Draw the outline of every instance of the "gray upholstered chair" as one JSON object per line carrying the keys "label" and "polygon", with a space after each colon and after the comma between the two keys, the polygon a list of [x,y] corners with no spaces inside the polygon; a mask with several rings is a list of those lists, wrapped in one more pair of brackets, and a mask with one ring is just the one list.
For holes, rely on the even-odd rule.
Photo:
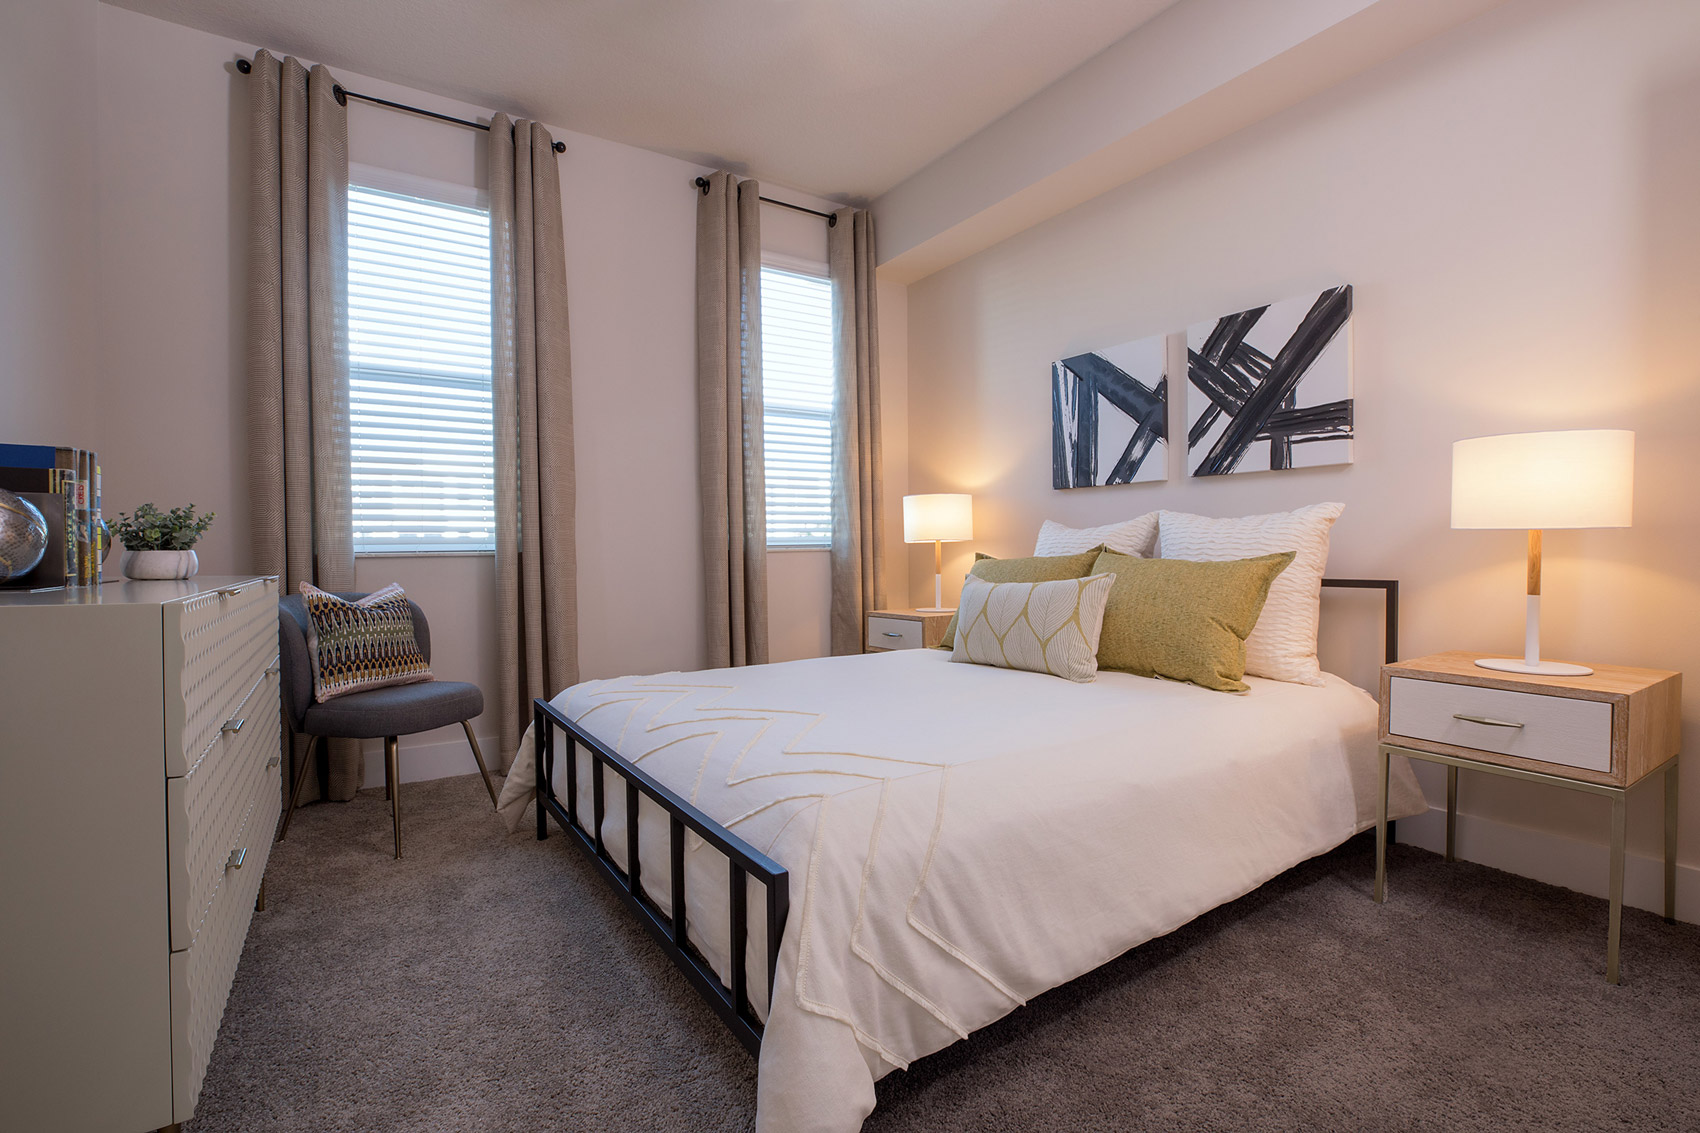
{"label": "gray upholstered chair", "polygon": [[[314,702],[311,658],[306,644],[309,621],[303,597],[291,594],[279,601],[279,635],[282,707],[291,732],[309,736],[307,750],[296,776],[278,840],[285,837],[309,768],[315,761],[315,749],[327,738],[361,739],[380,738],[385,740],[386,794],[392,805],[396,859],[401,857],[398,737],[461,723],[494,806],[498,798],[469,721],[483,711],[483,692],[475,684],[435,680],[346,694],[323,703]],[[431,653],[428,622],[421,608],[410,600],[415,637],[428,663]],[[351,601],[365,596],[361,593],[341,593],[337,596]]]}

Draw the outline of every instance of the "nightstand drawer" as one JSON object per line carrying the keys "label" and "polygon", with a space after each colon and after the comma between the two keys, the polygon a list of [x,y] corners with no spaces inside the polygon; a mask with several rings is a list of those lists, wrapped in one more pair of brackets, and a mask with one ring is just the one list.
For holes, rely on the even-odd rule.
{"label": "nightstand drawer", "polygon": [[1599,772],[1612,771],[1612,703],[1402,677],[1394,677],[1389,681],[1388,730],[1391,734]]}
{"label": "nightstand drawer", "polygon": [[867,647],[873,649],[914,649],[923,647],[922,625],[920,621],[870,615],[867,620]]}

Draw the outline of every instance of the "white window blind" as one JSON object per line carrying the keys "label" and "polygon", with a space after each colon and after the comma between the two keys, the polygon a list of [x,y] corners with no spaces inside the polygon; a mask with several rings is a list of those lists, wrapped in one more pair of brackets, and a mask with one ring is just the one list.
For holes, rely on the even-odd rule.
{"label": "white window blind", "polygon": [[486,551],[494,548],[491,275],[488,210],[351,184],[348,196],[348,238],[351,462],[354,544],[356,553]]}
{"label": "white window blind", "polygon": [[825,547],[831,541],[831,499],[832,417],[835,385],[832,333],[832,283],[825,277],[764,265],[761,275],[761,311],[767,542],[774,547]]}

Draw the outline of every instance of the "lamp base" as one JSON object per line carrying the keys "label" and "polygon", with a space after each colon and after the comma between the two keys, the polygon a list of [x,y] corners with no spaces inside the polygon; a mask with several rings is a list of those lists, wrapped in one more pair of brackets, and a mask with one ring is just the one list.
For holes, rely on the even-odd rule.
{"label": "lamp base", "polygon": [[1590,675],[1595,671],[1591,668],[1580,665],[1548,661],[1539,661],[1532,665],[1525,660],[1513,658],[1482,658],[1475,661],[1476,665],[1483,668],[1499,671],[1529,675],[1566,676],[1583,676]]}
{"label": "lamp base", "polygon": [[929,607],[916,608],[915,613],[932,614],[955,613],[957,608]]}

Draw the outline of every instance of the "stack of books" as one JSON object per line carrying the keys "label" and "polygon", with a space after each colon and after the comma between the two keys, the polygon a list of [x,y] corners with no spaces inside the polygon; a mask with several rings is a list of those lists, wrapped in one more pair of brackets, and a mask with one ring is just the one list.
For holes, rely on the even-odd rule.
{"label": "stack of books", "polygon": [[107,535],[101,516],[100,469],[96,452],[70,447],[0,443],[0,489],[11,491],[34,505],[48,521],[49,537],[46,554],[34,570],[4,584],[8,588],[36,589],[61,586],[98,586],[102,580],[102,563]]}

